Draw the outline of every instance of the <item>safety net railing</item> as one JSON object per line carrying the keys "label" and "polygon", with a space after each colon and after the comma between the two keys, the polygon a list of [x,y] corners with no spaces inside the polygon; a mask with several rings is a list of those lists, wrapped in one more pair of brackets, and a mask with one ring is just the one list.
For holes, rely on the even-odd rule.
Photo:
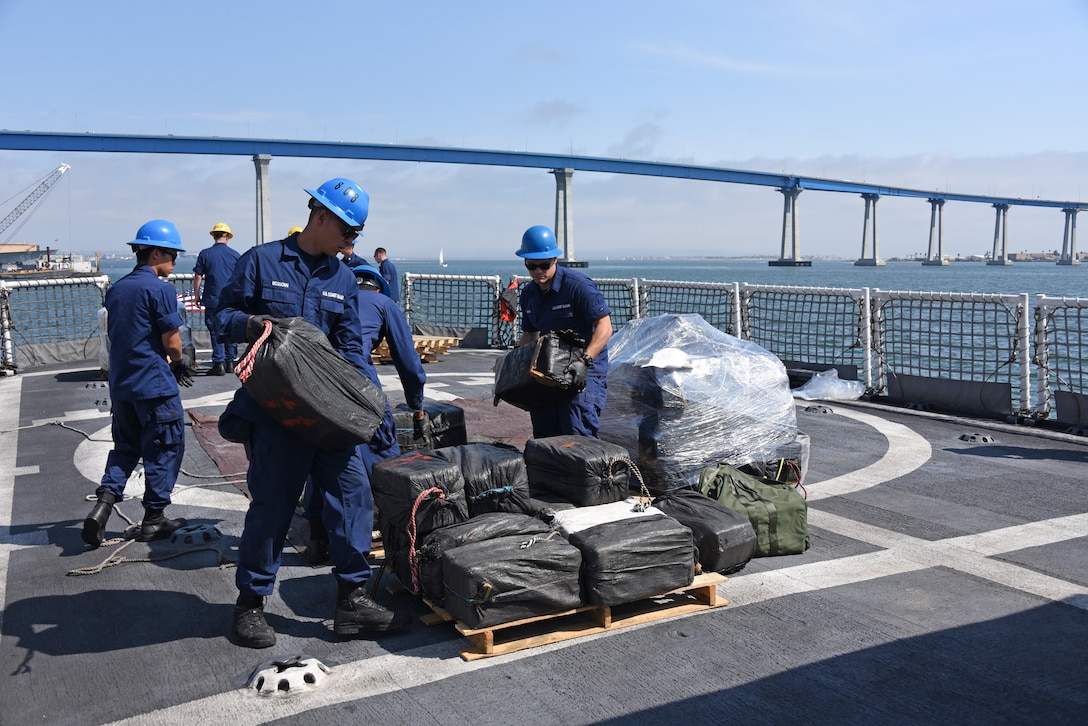
{"label": "safety net railing", "polygon": [[460,338],[466,347],[508,347],[517,329],[510,323],[502,320],[499,311],[502,282],[499,276],[442,275],[406,273],[404,278],[403,308],[413,334],[452,337]]}
{"label": "safety net railing", "polygon": [[11,370],[24,367],[95,357],[99,347],[99,321],[98,316],[109,281],[107,276],[34,280],[0,281],[0,337],[2,341],[1,368]]}
{"label": "safety net railing", "polygon": [[640,317],[653,317],[661,315],[698,314],[708,323],[721,331],[740,337],[741,328],[739,284],[672,281],[644,279],[639,282],[640,306]]}
{"label": "safety net railing", "polygon": [[1084,428],[1088,426],[1088,298],[1064,298],[1036,295],[1034,309],[1033,362],[1036,367],[1038,379],[1036,409],[1040,418],[1055,418]]}
{"label": "safety net railing", "polygon": [[[874,361],[881,375],[876,388],[886,390],[899,378],[930,379],[927,385],[933,387],[938,380],[1005,386],[1012,413],[1030,413],[1030,390],[1028,296],[975,293],[948,293],[875,290],[871,293]],[[977,387],[979,396],[991,395],[981,385]]]}
{"label": "safety net railing", "polygon": [[743,284],[740,288],[742,337],[760,345],[791,366],[833,367],[865,383],[867,390],[873,389],[866,289],[822,288]]}
{"label": "safety net railing", "polygon": [[640,314],[639,297],[639,283],[638,279],[616,278],[593,279],[611,309],[611,323],[615,332],[633,318],[644,317]]}

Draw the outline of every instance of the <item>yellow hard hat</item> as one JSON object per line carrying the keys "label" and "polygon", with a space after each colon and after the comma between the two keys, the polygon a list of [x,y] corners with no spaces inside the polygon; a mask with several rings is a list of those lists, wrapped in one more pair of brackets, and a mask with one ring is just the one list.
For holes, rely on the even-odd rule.
{"label": "yellow hard hat", "polygon": [[297,226],[293,226],[295,227],[291,227],[289,231],[287,236],[290,236],[296,233],[303,231],[301,227]]}
{"label": "yellow hard hat", "polygon": [[229,226],[226,223],[220,222],[215,224],[210,233],[213,237],[220,233],[225,233],[228,239],[232,239],[233,235]]}

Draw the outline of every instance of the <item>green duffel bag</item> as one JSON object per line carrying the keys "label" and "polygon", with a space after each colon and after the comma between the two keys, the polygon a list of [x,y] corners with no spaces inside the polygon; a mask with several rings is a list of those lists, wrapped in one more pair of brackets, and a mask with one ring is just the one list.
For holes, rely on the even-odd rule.
{"label": "green duffel bag", "polygon": [[802,553],[810,547],[807,525],[807,504],[803,496],[790,484],[764,479],[745,473],[724,462],[703,470],[700,476],[699,489],[703,493],[748,518],[756,532],[756,548],[754,557],[785,555]]}

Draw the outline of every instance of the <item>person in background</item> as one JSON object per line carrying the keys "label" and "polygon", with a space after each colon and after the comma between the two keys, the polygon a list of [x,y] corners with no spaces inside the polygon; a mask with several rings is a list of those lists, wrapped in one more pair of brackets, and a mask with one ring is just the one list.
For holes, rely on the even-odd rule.
{"label": "person in background", "polygon": [[571,367],[576,393],[555,405],[531,411],[534,438],[562,435],[578,435],[598,437],[599,416],[605,404],[608,366],[607,343],[612,334],[611,310],[593,280],[578,271],[557,265],[557,259],[561,254],[552,231],[547,226],[532,226],[523,234],[521,248],[515,253],[523,259],[531,280],[522,286],[520,294],[522,332],[519,345],[535,340],[541,335],[555,331],[571,330],[587,342],[582,360],[573,362]]}
{"label": "person in background", "polygon": [[207,375],[220,376],[233,372],[235,359],[237,355],[237,344],[230,342],[224,342],[222,333],[214,316],[206,313],[216,310],[220,291],[229,279],[240,256],[238,252],[230,247],[228,243],[234,237],[227,223],[219,222],[209,231],[215,243],[200,252],[194,267],[194,292],[197,304],[203,304],[206,312],[205,319],[209,334],[212,350],[211,359],[212,367],[207,371]]}
{"label": "person in background", "polygon": [[389,289],[386,294],[396,303],[400,303],[399,284],[396,267],[388,258],[386,251],[384,247],[377,247],[374,253],[374,257],[376,265],[387,284]]}
{"label": "person in background", "polygon": [[[412,334],[404,314],[388,296],[388,285],[377,269],[368,265],[360,265],[353,270],[360,292],[357,301],[365,359],[370,363],[365,373],[378,388],[382,388],[377,371],[372,362],[371,353],[385,339],[402,386],[406,402],[413,413],[413,434],[416,439],[423,438],[426,414],[423,408],[424,390],[426,376],[419,354],[415,349]],[[372,476],[374,462],[401,455],[392,411],[387,402],[386,411],[381,425],[370,442],[358,446],[368,475]],[[304,505],[306,517],[310,524],[311,542],[307,554],[312,563],[319,564],[328,559],[328,534],[322,519],[322,503],[318,491],[309,483],[306,492]]]}
{"label": "person in background", "polygon": [[112,405],[112,435],[114,446],[107,458],[104,474],[96,491],[97,502],[83,523],[82,540],[92,547],[102,546],[105,527],[114,505],[122,499],[127,481],[142,458],[144,466],[145,486],[143,497],[144,514],[136,539],[143,542],[163,539],[187,523],[185,519],[169,519],[164,514],[180,471],[185,449],[184,413],[178,385],[192,386],[193,362],[183,354],[179,328],[182,324],[174,287],[162,279],[172,272],[178,253],[184,252],[174,223],[158,219],[143,224],[130,244],[136,255],[137,267],[110,287],[104,299],[109,321],[110,356],[108,376]]}
{"label": "person in background", "polygon": [[358,266],[366,263],[366,259],[354,253],[355,245],[354,239],[344,244],[340,251],[341,259],[344,264],[348,266],[349,269],[353,269]]}
{"label": "person in background", "polygon": [[[264,617],[264,602],[272,593],[293,513],[308,477],[323,496],[337,590],[333,629],[341,637],[394,632],[410,625],[407,614],[395,614],[373,600],[365,587],[372,572],[368,559],[373,527],[373,500],[365,467],[355,446],[326,451],[308,443],[265,413],[244,387],[240,388],[220,419],[249,424],[245,440],[250,459],[247,481],[251,498],[239,544],[236,583],[239,593],[233,612],[233,631],[241,645],[254,648],[272,647],[277,636]],[[336,177],[309,193],[309,217],[303,231],[286,239],[253,247],[242,256],[221,296],[217,315],[230,340],[255,342],[262,333],[267,319],[301,317],[324,332],[333,347],[363,375],[371,365],[365,356],[357,305],[358,289],[353,274],[336,257],[341,247],[360,233],[369,212],[369,196],[355,181]]]}

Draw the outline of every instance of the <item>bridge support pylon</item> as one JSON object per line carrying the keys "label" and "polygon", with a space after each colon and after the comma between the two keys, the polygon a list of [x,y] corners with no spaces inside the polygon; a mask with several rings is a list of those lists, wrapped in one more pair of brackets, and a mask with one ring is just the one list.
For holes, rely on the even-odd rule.
{"label": "bridge support pylon", "polygon": [[[928,248],[926,258],[921,263],[925,266],[949,266],[949,261],[944,257],[943,248],[943,207],[946,200],[941,198],[931,198],[927,200],[931,206],[931,215]],[[936,235],[936,250],[933,248]]]}
{"label": "bridge support pylon", "polygon": [[797,198],[804,189],[794,186],[777,188],[779,192],[783,194],[784,200],[781,251],[779,259],[768,261],[769,266],[796,267],[808,267],[812,264],[810,260],[800,260],[799,249],[798,222],[796,210],[796,204]]}
{"label": "bridge support pylon", "polygon": [[[854,262],[854,266],[883,266],[887,263],[879,257],[878,240],[877,201],[881,195],[874,193],[865,193],[861,195],[865,202],[861,257]],[[873,247],[872,257],[868,257],[868,236],[871,228]]]}
{"label": "bridge support pylon", "polygon": [[992,266],[1008,266],[1014,264],[1008,257],[1007,212],[1010,205],[1003,203],[996,203],[992,205],[996,211],[995,231],[991,259],[986,264]]}
{"label": "bridge support pylon", "polygon": [[557,245],[564,251],[563,257],[558,260],[558,264],[571,268],[588,268],[588,262],[577,260],[574,253],[573,232],[572,179],[574,171],[571,167],[549,171],[555,176],[556,184],[555,215],[555,233]]}
{"label": "bridge support pylon", "polygon": [[1062,250],[1061,255],[1057,263],[1059,265],[1080,265],[1081,262],[1077,255],[1076,246],[1076,215],[1079,210],[1075,208],[1067,208],[1062,210],[1065,214],[1065,218]]}
{"label": "bridge support pylon", "polygon": [[252,157],[256,170],[256,217],[255,244],[259,245],[271,240],[271,219],[269,173],[269,164],[272,156],[268,154],[256,154]]}

